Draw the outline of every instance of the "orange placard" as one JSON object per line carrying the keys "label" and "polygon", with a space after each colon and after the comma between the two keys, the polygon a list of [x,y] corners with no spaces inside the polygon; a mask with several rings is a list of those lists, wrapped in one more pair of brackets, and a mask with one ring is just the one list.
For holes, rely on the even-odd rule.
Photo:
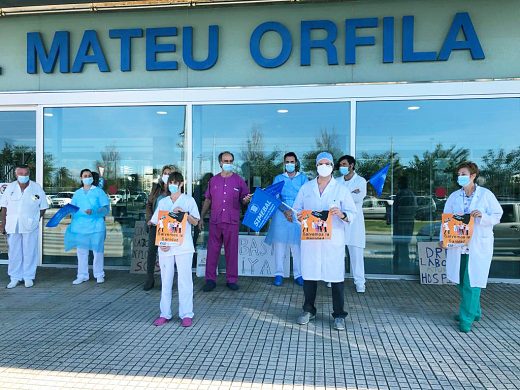
{"label": "orange placard", "polygon": [[328,210],[322,211],[302,210],[301,229],[301,240],[327,240],[331,239],[332,229],[332,215],[330,215]]}
{"label": "orange placard", "polygon": [[160,246],[179,246],[183,243],[187,222],[187,213],[183,212],[177,212],[177,213],[165,211],[160,211],[159,210],[155,245]]}
{"label": "orange placard", "polygon": [[444,247],[454,247],[468,245],[469,242],[473,233],[474,225],[474,219],[468,214],[459,215],[461,214],[442,213],[442,222],[441,227]]}

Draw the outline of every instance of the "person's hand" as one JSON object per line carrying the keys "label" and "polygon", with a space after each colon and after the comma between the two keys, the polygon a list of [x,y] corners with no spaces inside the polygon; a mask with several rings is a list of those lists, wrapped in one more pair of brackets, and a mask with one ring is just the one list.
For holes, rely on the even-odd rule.
{"label": "person's hand", "polygon": [[170,247],[168,246],[160,246],[161,251],[166,252],[168,252],[170,249]]}
{"label": "person's hand", "polygon": [[438,243],[438,247],[444,249],[445,249],[443,241],[439,241]]}
{"label": "person's hand", "polygon": [[302,222],[303,217],[303,213],[301,211],[297,213],[297,217],[298,221]]}
{"label": "person's hand", "polygon": [[198,223],[198,227],[200,231],[203,231],[204,227],[204,224],[203,217],[201,217]]}
{"label": "person's hand", "polygon": [[87,214],[90,215],[92,214],[92,209],[89,209],[85,210],[86,215]]}
{"label": "person's hand", "polygon": [[360,193],[360,189],[356,189],[351,192],[357,194]]}
{"label": "person's hand", "polygon": [[478,210],[474,210],[469,214],[473,217],[476,218],[480,218],[482,217],[482,213]]}
{"label": "person's hand", "polygon": [[244,204],[248,204],[250,202],[253,195],[251,194],[246,195],[243,199],[243,202]]}
{"label": "person's hand", "polygon": [[329,214],[334,215],[339,217],[340,219],[344,217],[344,213],[337,207],[336,206],[331,208],[330,207]]}
{"label": "person's hand", "polygon": [[147,224],[148,226],[152,226],[153,224],[151,220],[147,222]]}
{"label": "person's hand", "polygon": [[286,219],[290,222],[293,222],[293,214],[291,210],[286,210],[285,212],[284,210],[284,215]]}

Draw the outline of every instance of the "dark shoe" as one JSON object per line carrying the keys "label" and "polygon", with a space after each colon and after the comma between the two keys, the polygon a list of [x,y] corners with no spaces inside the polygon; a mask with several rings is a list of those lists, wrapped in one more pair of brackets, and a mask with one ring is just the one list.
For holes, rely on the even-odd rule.
{"label": "dark shoe", "polygon": [[206,284],[203,286],[202,290],[205,292],[209,292],[215,289],[216,287],[216,282],[212,280],[206,280]]}
{"label": "dark shoe", "polygon": [[283,283],[283,277],[279,275],[276,275],[273,282],[273,285],[277,286],[281,286]]}
{"label": "dark shoe", "polygon": [[228,283],[230,282],[226,283],[227,287],[231,290],[235,291],[239,289],[239,288],[238,284],[234,283]]}
{"label": "dark shoe", "polygon": [[295,283],[300,286],[303,286],[304,282],[304,278],[303,280],[302,276],[299,277],[295,279],[294,280]]}
{"label": "dark shoe", "polygon": [[469,333],[471,330],[471,325],[466,323],[461,322],[459,325],[459,328],[461,332],[465,333]]}
{"label": "dark shoe", "polygon": [[[457,322],[461,321],[460,320],[460,316],[458,314],[454,316],[454,320]],[[475,321],[477,322],[480,321],[481,317],[480,316],[476,316],[474,320]]]}
{"label": "dark shoe", "polygon": [[152,289],[153,289],[154,285],[154,278],[152,275],[150,278],[149,276],[145,283],[143,289],[144,291],[148,291]]}

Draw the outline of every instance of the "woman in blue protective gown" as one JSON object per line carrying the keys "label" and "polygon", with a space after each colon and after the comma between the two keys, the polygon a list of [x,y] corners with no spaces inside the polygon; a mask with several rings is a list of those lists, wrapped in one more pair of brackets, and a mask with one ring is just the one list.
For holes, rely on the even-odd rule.
{"label": "woman in blue protective gown", "polygon": [[[301,286],[303,285],[303,279],[301,275],[300,258],[300,226],[297,222],[291,210],[284,212],[277,210],[273,216],[269,230],[265,240],[266,244],[272,245],[275,258],[275,276],[273,284],[277,286],[281,286],[283,282],[284,268],[284,256],[289,245],[293,260],[293,274],[295,283]],[[284,155],[284,173],[276,176],[273,182],[273,184],[283,181],[284,185],[281,194],[281,200],[290,207],[292,207],[298,192],[302,185],[308,181],[307,176],[299,172],[299,162],[294,152],[289,152]]]}
{"label": "woman in blue protective gown", "polygon": [[77,278],[73,282],[74,286],[89,280],[88,258],[90,249],[94,253],[93,269],[93,274],[96,279],[97,283],[104,283],[104,244],[106,233],[105,221],[104,217],[109,213],[109,199],[105,192],[99,188],[93,185],[93,177],[92,172],[88,169],[83,169],[80,174],[82,185],[74,194],[70,203],[80,208],[72,217],[72,221],[66,230],[64,244],[66,251],[77,248],[78,266]]}

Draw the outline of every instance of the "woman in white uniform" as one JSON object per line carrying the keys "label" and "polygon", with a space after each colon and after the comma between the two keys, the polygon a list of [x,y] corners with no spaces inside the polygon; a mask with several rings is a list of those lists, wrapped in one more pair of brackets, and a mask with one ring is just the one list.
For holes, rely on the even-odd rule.
{"label": "woman in white uniform", "polygon": [[[475,181],[480,171],[474,162],[464,162],[458,166],[457,171],[458,177],[457,182],[462,188],[454,192],[448,197],[444,209],[444,213],[462,214],[470,214],[474,219],[474,231],[468,245],[461,247],[452,247],[447,249],[446,268],[448,279],[459,285],[460,303],[459,314],[455,316],[455,320],[459,322],[460,331],[465,333],[469,332],[474,321],[479,321],[481,316],[480,298],[481,288],[486,288],[493,252],[494,237],[492,227],[500,222],[503,211],[498,201],[491,191],[476,184]],[[440,237],[441,243],[443,233],[441,228]]]}
{"label": "woman in white uniform", "polygon": [[[293,274],[295,283],[303,287],[303,279],[301,275],[300,258],[300,226],[293,219],[293,214],[291,210],[284,212],[277,210],[273,216],[269,230],[264,243],[273,246],[276,270],[273,284],[276,286],[281,286],[283,282],[284,268],[284,256],[288,246],[292,254],[293,264]],[[273,183],[284,182],[281,194],[281,200],[287,205],[292,207],[297,194],[302,185],[308,181],[307,176],[299,173],[299,162],[295,153],[289,152],[284,155],[284,164],[285,172],[276,176]]]}
{"label": "woman in white uniform", "polygon": [[333,156],[327,152],[320,152],[315,160],[318,173],[317,178],[304,184],[299,191],[294,204],[294,208],[298,213],[298,219],[302,220],[302,210],[323,211],[327,209],[332,216],[332,225],[327,228],[332,230],[331,238],[327,240],[302,240],[301,247],[301,258],[302,276],[304,280],[304,288],[305,301],[303,307],[303,313],[297,318],[297,323],[303,325],[315,318],[316,312],[315,304],[318,281],[331,282],[333,306],[334,328],[338,330],[345,329],[345,318],[348,314],[344,309],[345,243],[345,236],[344,225],[353,221],[356,215],[356,207],[351,195],[345,186],[340,185],[332,178],[333,164]]}
{"label": "woman in white uniform", "polygon": [[[188,327],[192,326],[193,310],[193,294],[192,261],[194,250],[191,229],[188,224],[184,232],[184,237],[181,245],[175,246],[160,246],[158,251],[161,274],[161,288],[160,315],[154,322],[154,326],[162,326],[172,319],[172,294],[175,266],[177,267],[178,277],[179,316],[181,320],[181,326]],[[178,212],[188,212],[187,223],[196,227],[201,217],[195,201],[190,195],[182,193],[184,182],[182,174],[178,172],[174,172],[169,175],[167,183],[170,196],[160,200],[150,221],[150,225],[156,225],[160,222],[158,217],[159,211]]]}
{"label": "woman in white uniform", "polygon": [[357,293],[365,293],[364,249],[366,243],[365,224],[362,206],[367,193],[367,184],[366,180],[355,172],[355,158],[349,155],[345,155],[340,158],[338,162],[339,170],[342,176],[336,179],[339,183],[345,186],[352,196],[355,204],[357,213],[355,220],[348,224],[345,224],[345,236],[349,254],[351,269]]}

